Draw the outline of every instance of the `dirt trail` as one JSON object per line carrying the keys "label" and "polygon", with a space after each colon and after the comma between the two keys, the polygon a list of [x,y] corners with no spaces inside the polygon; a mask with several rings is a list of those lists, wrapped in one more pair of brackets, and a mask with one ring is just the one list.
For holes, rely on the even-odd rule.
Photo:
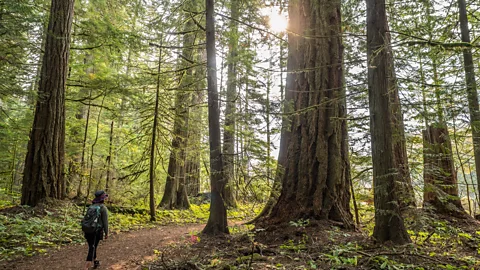
{"label": "dirt trail", "polygon": [[[98,269],[108,269],[112,270],[129,269],[127,270],[141,269],[141,264],[151,260],[155,258],[154,249],[159,250],[169,244],[185,240],[188,236],[190,232],[203,230],[204,225],[201,224],[185,225],[171,225],[154,228],[116,234],[110,236],[108,240],[101,241],[97,253],[97,257],[101,262],[101,267]],[[10,262],[5,263],[0,263],[0,269],[30,270],[57,269],[71,269],[82,270],[84,266],[87,250],[87,244],[73,245],[51,250],[47,254],[39,255]]]}

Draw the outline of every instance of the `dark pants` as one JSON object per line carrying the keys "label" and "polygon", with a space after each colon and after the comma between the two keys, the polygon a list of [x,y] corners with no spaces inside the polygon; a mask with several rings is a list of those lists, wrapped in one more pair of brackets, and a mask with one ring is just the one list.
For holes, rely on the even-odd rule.
{"label": "dark pants", "polygon": [[87,241],[88,245],[88,253],[86,261],[94,261],[96,258],[96,254],[98,245],[100,240],[103,240],[103,231],[101,230],[98,232],[89,234],[85,233],[85,237]]}

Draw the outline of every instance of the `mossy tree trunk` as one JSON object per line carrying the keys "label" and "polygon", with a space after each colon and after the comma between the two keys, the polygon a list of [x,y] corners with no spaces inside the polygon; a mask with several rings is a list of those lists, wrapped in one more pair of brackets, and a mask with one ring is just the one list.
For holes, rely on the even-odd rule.
{"label": "mossy tree trunk", "polygon": [[65,198],[64,159],[65,129],[65,94],[70,45],[70,39],[74,8],[74,0],[52,0],[46,40],[38,91],[38,96],[32,129],[30,135],[24,169],[21,204],[33,206],[48,198],[61,199]]}
{"label": "mossy tree trunk", "polygon": [[183,70],[179,77],[179,86],[176,93],[175,100],[175,114],[171,153],[170,154],[167,179],[164,196],[159,206],[166,209],[188,209],[190,206],[187,195],[186,174],[189,120],[190,114],[190,106],[192,101],[191,90],[193,83],[193,70],[190,66],[194,61],[193,46],[196,40],[195,23],[192,18],[192,15],[187,13],[194,11],[195,5],[195,0],[190,0],[186,2],[187,10],[185,13],[185,18],[183,42],[183,46],[180,64]]}
{"label": "mossy tree trunk", "polygon": [[341,26],[341,0],[336,0],[298,0],[289,5],[290,28],[288,48],[289,52],[287,66],[287,93],[292,92],[293,117],[287,142],[288,148],[286,156],[281,195],[265,222],[273,223],[286,222],[300,218],[321,219],[328,219],[342,222],[347,227],[353,227],[353,219],[349,209],[350,191],[350,170],[348,156],[345,91],[343,83],[343,52]]}

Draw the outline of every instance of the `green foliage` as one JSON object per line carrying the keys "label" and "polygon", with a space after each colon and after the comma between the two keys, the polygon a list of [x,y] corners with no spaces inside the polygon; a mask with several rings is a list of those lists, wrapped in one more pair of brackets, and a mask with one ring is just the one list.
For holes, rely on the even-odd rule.
{"label": "green foliage", "polygon": [[332,265],[333,269],[341,268],[347,266],[357,266],[358,262],[358,258],[362,256],[360,256],[354,255],[356,256],[351,256],[351,252],[358,250],[360,248],[355,244],[351,243],[347,243],[346,245],[335,246],[331,253],[322,254],[328,261],[331,265]]}
{"label": "green foliage", "polygon": [[308,247],[306,247],[306,242],[303,240],[300,241],[296,243],[292,239],[288,240],[282,244],[280,245],[280,249],[290,251],[297,252],[301,252],[299,251],[304,250]]}
{"label": "green foliage", "polygon": [[5,188],[0,188],[0,210],[5,208],[14,206],[18,204],[19,203],[21,194],[17,193],[13,193],[9,194]]}
{"label": "green foliage", "polygon": [[244,203],[242,204],[238,204],[236,209],[227,209],[227,212],[228,218],[234,221],[243,221],[250,220],[257,216],[262,210],[263,205],[261,205],[254,203]]}
{"label": "green foliage", "polygon": [[68,204],[66,207],[52,210],[42,210],[39,214],[35,208],[23,207],[15,207],[18,213],[14,215],[0,215],[0,254],[2,258],[11,259],[19,255],[30,256],[39,253],[44,253],[46,248],[71,243],[76,243],[83,242],[83,237],[79,225],[79,208]]}
{"label": "green foliage", "polygon": [[301,227],[303,228],[309,225],[310,221],[309,219],[300,219],[296,221],[291,221],[288,223],[292,226],[297,227]]}

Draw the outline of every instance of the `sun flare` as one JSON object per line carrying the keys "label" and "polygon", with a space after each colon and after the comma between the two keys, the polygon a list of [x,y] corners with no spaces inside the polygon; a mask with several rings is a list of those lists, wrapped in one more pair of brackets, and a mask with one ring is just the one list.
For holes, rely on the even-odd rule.
{"label": "sun flare", "polygon": [[277,33],[285,31],[287,29],[288,23],[287,18],[273,11],[268,15],[269,19],[269,25],[272,31],[277,32]]}

